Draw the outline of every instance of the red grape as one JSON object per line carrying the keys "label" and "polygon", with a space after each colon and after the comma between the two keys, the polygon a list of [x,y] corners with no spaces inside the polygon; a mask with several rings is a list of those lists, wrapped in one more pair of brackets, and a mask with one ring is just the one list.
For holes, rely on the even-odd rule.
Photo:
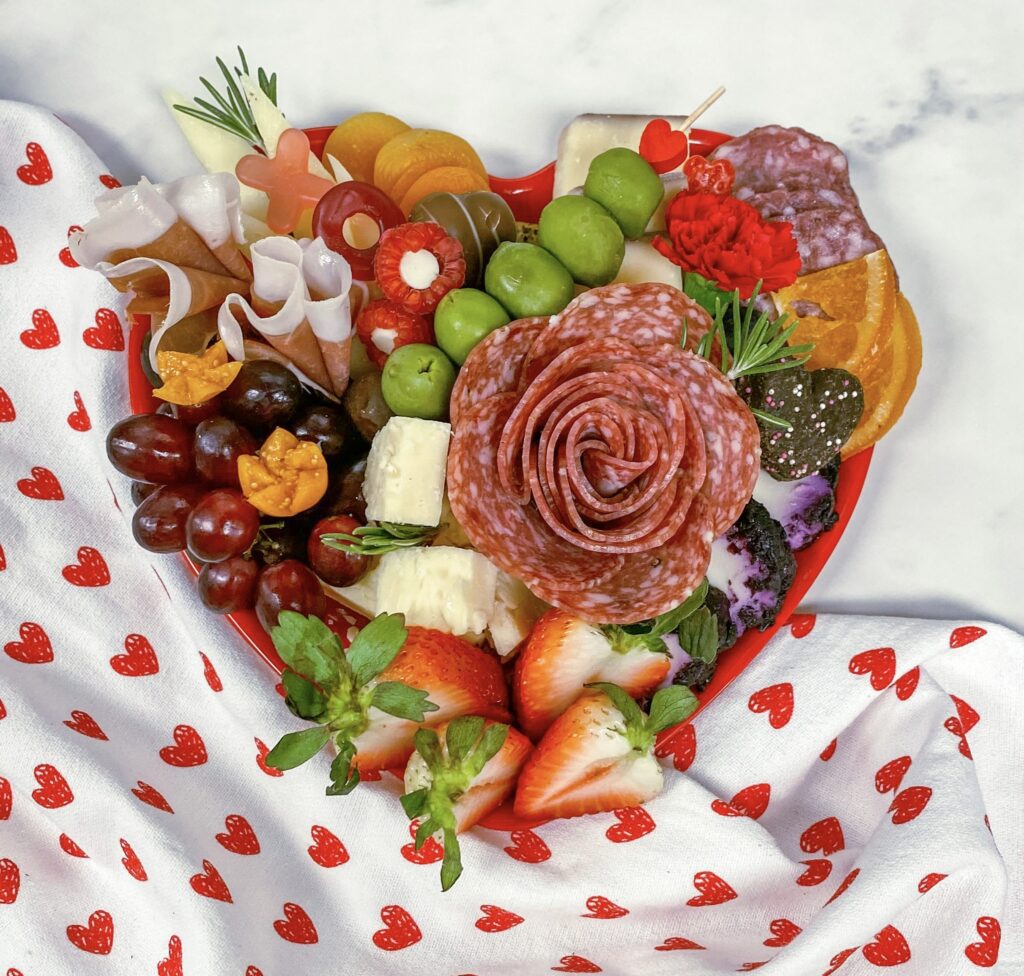
{"label": "red grape", "polygon": [[258,532],[260,516],[258,510],[247,501],[239,491],[230,489],[218,489],[203,496],[193,509],[186,522],[186,538],[188,551],[202,562],[217,562],[243,553],[251,546]]}
{"label": "red grape", "polygon": [[203,494],[203,489],[195,485],[172,485],[158,487],[144,499],[133,514],[132,523],[133,536],[140,546],[152,552],[165,553],[182,551],[186,545],[186,522],[190,513]]}
{"label": "red grape", "polygon": [[227,417],[218,416],[201,421],[195,429],[194,447],[195,465],[199,474],[211,483],[235,488],[239,487],[237,460],[240,455],[256,455],[259,446],[256,440],[244,427]]}
{"label": "red grape", "polygon": [[303,395],[301,384],[294,374],[284,366],[270,360],[251,360],[244,363],[233,382],[221,396],[221,406],[224,413],[233,419],[252,428],[262,430],[284,425],[295,412]]}
{"label": "red grape", "polygon": [[113,466],[120,472],[135,480],[159,484],[170,484],[186,481],[193,472],[192,431],[181,420],[158,414],[141,414],[129,417],[115,424],[109,432],[106,443],[107,455]]}
{"label": "red grape", "polygon": [[193,405],[173,405],[173,415],[193,428],[203,421],[215,416],[220,412],[220,398],[216,396],[201,403]]}
{"label": "red grape", "polygon": [[202,601],[206,607],[217,613],[233,613],[240,610],[252,609],[255,603],[256,586],[259,573],[259,568],[256,562],[243,556],[233,556],[220,562],[207,564],[202,568],[197,581],[198,592]]}
{"label": "red grape", "polygon": [[326,545],[320,538],[327,533],[342,533],[351,534],[352,530],[364,524],[347,515],[334,515],[320,520],[313,528],[308,539],[307,554],[310,565],[318,576],[325,582],[333,586],[350,586],[366,573],[370,561],[367,556],[349,554]]}
{"label": "red grape", "polygon": [[306,615],[322,616],[326,610],[327,601],[316,575],[305,565],[297,560],[285,560],[263,570],[260,575],[257,587],[256,610],[259,619],[264,628],[269,631],[276,625],[281,611],[290,610]]}
{"label": "red grape", "polygon": [[341,456],[344,450],[352,424],[345,413],[339,408],[318,404],[301,411],[290,427],[293,433],[302,440],[309,440],[318,444],[324,456],[329,462]]}
{"label": "red grape", "polygon": [[130,492],[132,502],[137,507],[150,495],[157,490],[160,486],[144,482],[133,481]]}

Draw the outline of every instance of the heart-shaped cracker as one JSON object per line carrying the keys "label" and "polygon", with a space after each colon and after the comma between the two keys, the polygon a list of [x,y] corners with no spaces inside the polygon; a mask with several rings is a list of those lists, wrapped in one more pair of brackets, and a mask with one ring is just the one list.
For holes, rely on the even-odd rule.
{"label": "heart-shaped cracker", "polygon": [[738,383],[738,391],[749,405],[788,421],[793,426],[788,431],[758,420],[761,436],[763,469],[778,480],[797,480],[817,471],[835,457],[858,424],[863,411],[863,392],[859,380],[847,371],[836,368],[825,368],[811,371],[796,368],[744,378]]}

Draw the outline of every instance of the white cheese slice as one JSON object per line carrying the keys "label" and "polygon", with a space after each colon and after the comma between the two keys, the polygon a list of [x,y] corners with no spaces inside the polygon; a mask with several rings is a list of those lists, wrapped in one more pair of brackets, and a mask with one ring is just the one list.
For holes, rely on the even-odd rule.
{"label": "white cheese slice", "polygon": [[548,605],[538,598],[519,580],[499,570],[496,587],[494,605],[488,624],[488,632],[495,651],[503,658],[511,654],[528,635],[539,617],[548,609]]}
{"label": "white cheese slice", "polygon": [[375,436],[368,455],[363,491],[366,502],[366,516],[368,520],[394,522],[435,528],[440,522],[445,485],[446,464],[451,428],[449,423],[406,417],[393,417]]}
{"label": "white cheese slice", "polygon": [[682,289],[682,269],[670,261],[654,248],[650,239],[626,240],[624,258],[614,282],[637,283],[645,283],[650,282],[663,283]]}

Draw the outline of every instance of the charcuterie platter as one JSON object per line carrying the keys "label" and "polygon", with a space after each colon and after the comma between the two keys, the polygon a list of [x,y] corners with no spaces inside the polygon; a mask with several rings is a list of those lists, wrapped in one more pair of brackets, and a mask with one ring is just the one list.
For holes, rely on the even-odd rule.
{"label": "charcuterie platter", "polygon": [[863,485],[873,445],[898,420],[920,369],[920,335],[888,254],[861,211],[841,149],[799,128],[766,125],[734,137],[692,127],[720,91],[687,116],[578,116],[564,128],[553,165],[520,180],[491,177],[473,146],[455,134],[367,111],[324,129],[292,129],[277,106],[277,76],[251,71],[242,58],[210,100],[171,99],[172,111],[208,173],[112,190],[98,201],[98,215],[70,240],[71,254],[129,296],[131,410],[107,437],[110,462],[133,481],[135,539],[149,551],[185,553],[206,606],[230,619],[281,676],[287,706],[305,726],[283,738],[265,760],[285,770],[331,748],[330,795],[343,795],[384,771],[398,771],[419,845],[434,835],[444,845],[443,888],[459,877],[458,832],[637,806],[657,794],[682,724],[746,665],[790,614],[834,549]]}

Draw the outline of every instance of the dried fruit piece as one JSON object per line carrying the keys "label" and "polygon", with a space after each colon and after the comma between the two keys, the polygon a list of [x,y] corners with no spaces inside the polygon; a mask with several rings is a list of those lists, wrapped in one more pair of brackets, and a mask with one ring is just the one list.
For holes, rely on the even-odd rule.
{"label": "dried fruit piece", "polygon": [[289,517],[310,508],[325,495],[328,482],[327,465],[320,447],[312,441],[300,441],[293,433],[277,427],[262,445],[257,455],[244,455],[238,458],[238,474],[243,494],[250,504],[265,514],[277,517]]}
{"label": "dried fruit piece", "polygon": [[404,345],[417,343],[434,344],[434,332],[431,323],[426,319],[387,299],[372,301],[360,314],[356,324],[357,335],[362,342],[370,359],[377,367],[382,369],[389,355],[396,349]]}
{"label": "dried fruit piece", "polygon": [[374,165],[373,182],[397,201],[402,199],[416,181],[431,169],[444,166],[466,167],[486,178],[486,169],[472,146],[460,137],[444,131],[424,129],[411,129],[392,138],[380,149]]}
{"label": "dried fruit piece", "polygon": [[386,297],[414,313],[431,313],[447,292],[462,286],[465,279],[466,265],[461,244],[455,239],[447,235],[439,225],[431,222],[414,222],[400,225],[385,232],[381,237],[374,263],[375,276],[380,287]]}
{"label": "dried fruit piece", "polygon": [[403,212],[408,215],[424,197],[437,192],[446,192],[454,194],[468,193],[476,191],[487,191],[489,187],[488,179],[475,170],[462,166],[441,166],[430,170],[418,178],[406,192],[401,200],[400,207]]}
{"label": "dried fruit piece", "polygon": [[348,171],[354,181],[373,182],[375,160],[381,148],[394,137],[409,130],[409,125],[397,118],[382,112],[366,112],[354,115],[337,126],[327,139],[323,151],[323,161],[329,166],[327,156],[334,156]]}

